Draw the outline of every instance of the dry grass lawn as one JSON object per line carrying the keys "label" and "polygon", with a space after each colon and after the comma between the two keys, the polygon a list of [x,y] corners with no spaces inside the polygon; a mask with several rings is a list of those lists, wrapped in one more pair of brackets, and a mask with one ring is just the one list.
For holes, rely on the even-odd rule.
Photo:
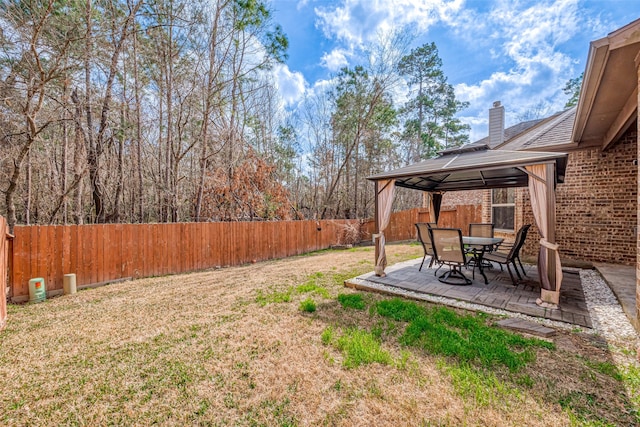
{"label": "dry grass lawn", "polygon": [[[342,286],[343,279],[372,270],[373,248],[326,252],[245,266],[126,282],[85,291],[33,305],[10,306],[8,327],[0,336],[0,425],[97,425],[368,426],[468,425],[497,426],[635,425],[639,420],[634,408],[637,397],[626,395],[623,380],[638,385],[636,372],[616,370],[605,345],[583,334],[562,332],[554,339],[556,349],[535,348],[536,358],[518,372],[500,366],[490,369],[399,343],[407,323],[382,317],[370,308],[387,296],[361,294],[368,308],[360,310],[342,306],[336,296],[355,292]],[[381,351],[388,356],[385,363],[366,363],[353,367],[345,366],[345,350],[327,337],[329,333],[339,337],[352,330],[375,331]],[[389,245],[389,263],[421,256],[421,248],[414,245]],[[310,313],[300,309],[304,300],[312,300],[308,306]]]}

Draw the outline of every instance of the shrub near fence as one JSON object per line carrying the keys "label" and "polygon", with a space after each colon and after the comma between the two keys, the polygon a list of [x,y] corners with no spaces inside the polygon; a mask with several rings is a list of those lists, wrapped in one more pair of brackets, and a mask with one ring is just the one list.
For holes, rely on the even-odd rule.
{"label": "shrub near fence", "polygon": [[222,266],[229,266],[295,255],[322,249],[341,243],[340,239],[346,224],[357,224],[357,220],[337,220],[333,221],[229,222],[205,223],[76,225],[58,226],[16,226],[14,230],[13,261],[11,274],[12,300],[16,302],[28,300],[28,283],[31,278],[44,277],[48,293],[61,293],[64,274],[75,273],[78,287],[129,278],[136,278],[187,272]]}

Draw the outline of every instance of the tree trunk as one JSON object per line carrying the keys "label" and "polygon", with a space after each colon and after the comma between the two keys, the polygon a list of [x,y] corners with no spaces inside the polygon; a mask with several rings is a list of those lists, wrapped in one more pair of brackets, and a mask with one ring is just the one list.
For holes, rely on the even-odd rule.
{"label": "tree trunk", "polygon": [[136,110],[136,146],[138,189],[138,222],[144,222],[144,198],[143,187],[142,164],[142,139],[141,116],[140,84],[138,70],[137,39],[137,31],[133,30],[133,56],[134,86],[134,91]]}
{"label": "tree trunk", "polygon": [[78,225],[83,225],[84,219],[82,198],[83,192],[83,184],[82,182],[85,172],[82,165],[86,164],[85,139],[82,126],[82,113],[76,89],[71,93],[71,99],[75,105],[74,122],[74,126],[75,130],[74,135],[74,180],[77,184],[74,192],[73,203],[73,222]]}

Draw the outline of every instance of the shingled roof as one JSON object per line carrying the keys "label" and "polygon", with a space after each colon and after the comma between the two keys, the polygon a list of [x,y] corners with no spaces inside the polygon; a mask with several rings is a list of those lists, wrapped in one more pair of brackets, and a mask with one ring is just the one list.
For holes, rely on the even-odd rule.
{"label": "shingled roof", "polygon": [[576,145],[571,139],[572,131],[576,113],[576,108],[574,107],[542,120],[518,134],[496,148],[502,150],[519,151],[523,150],[530,151],[538,150],[553,151],[557,151],[566,150]]}
{"label": "shingled roof", "polygon": [[[511,139],[519,135],[523,132],[532,127],[545,120],[546,119],[537,119],[533,120],[521,122],[513,126],[509,127],[504,130],[504,139],[507,143]],[[478,140],[466,145],[469,146],[479,146],[490,145],[489,136],[488,136]]]}

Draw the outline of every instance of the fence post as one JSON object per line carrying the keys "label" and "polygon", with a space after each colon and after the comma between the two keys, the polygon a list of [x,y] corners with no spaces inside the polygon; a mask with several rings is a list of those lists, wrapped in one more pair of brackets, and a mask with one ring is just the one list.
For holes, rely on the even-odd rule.
{"label": "fence post", "polygon": [[8,282],[9,270],[9,241],[14,237],[10,234],[5,218],[0,215],[0,331],[5,328],[7,320],[6,291]]}

